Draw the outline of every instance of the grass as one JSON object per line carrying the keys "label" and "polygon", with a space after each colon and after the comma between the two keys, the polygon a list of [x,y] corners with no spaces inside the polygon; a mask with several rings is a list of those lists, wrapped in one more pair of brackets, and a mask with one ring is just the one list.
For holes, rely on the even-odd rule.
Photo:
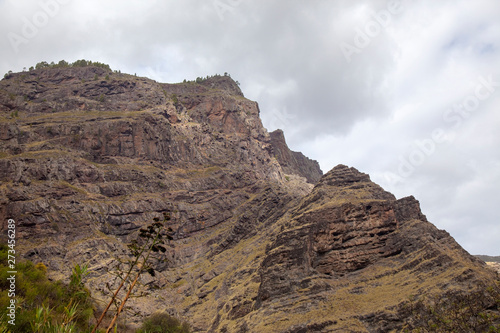
{"label": "grass", "polygon": [[50,127],[52,125],[63,123],[67,124],[70,123],[79,123],[100,120],[105,120],[109,121],[118,120],[132,119],[149,112],[148,110],[138,111],[117,111],[79,110],[74,110],[70,111],[65,111],[50,113],[38,114],[22,117],[22,124],[29,126],[33,126],[41,124],[46,127]]}
{"label": "grass", "polygon": [[189,169],[185,171],[185,176],[189,178],[205,178],[211,176],[212,174],[217,172],[221,170],[221,167],[215,166],[211,166],[209,167],[198,169]]}
{"label": "grass", "polygon": [[[52,282],[47,279],[47,269],[43,263],[34,264],[29,261],[21,261],[16,262],[16,286],[15,290],[18,307],[16,313],[16,326],[9,325],[10,332],[32,332],[32,325],[35,321],[37,310],[44,306],[50,310],[50,320],[54,323],[58,323],[63,320],[66,306],[72,302],[76,302],[78,311],[78,315],[75,318],[78,330],[73,332],[85,332],[89,328],[88,324],[93,312],[93,308],[91,304],[88,291],[78,286],[77,290],[74,286],[66,284],[59,281]],[[8,294],[9,287],[7,283],[8,272],[10,269],[7,264],[7,255],[8,247],[3,244],[0,247],[0,305],[4,310],[10,301]],[[0,319],[0,330],[7,319],[3,315]]]}
{"label": "grass", "polygon": [[[299,289],[284,299],[272,300],[261,309],[248,315],[242,320],[229,320],[224,311],[220,311],[221,321],[219,328],[226,326],[235,330],[245,320],[250,325],[250,331],[267,332],[278,332],[310,323],[337,322],[324,329],[363,332],[367,332],[365,325],[358,317],[379,312],[394,313],[396,307],[406,303],[414,295],[440,295],[443,291],[444,285],[457,277],[468,273],[471,269],[475,271],[479,279],[491,280],[491,276],[477,269],[476,264],[456,251],[436,244],[431,244],[438,253],[429,258],[429,249],[423,248],[408,255],[400,254],[396,257],[384,258],[358,272],[338,278],[316,276],[315,281],[320,284],[328,284],[330,291],[320,292],[305,288]],[[246,285],[239,283],[234,287],[233,295],[245,295],[237,290],[247,288],[248,294],[243,298],[255,299],[258,286]],[[422,221],[412,220],[405,223],[397,233],[411,233]],[[449,256],[451,264],[437,265],[435,259],[444,256]],[[405,265],[412,261],[418,262],[414,267],[404,269]],[[464,284],[447,288],[464,288]],[[426,271],[425,266],[430,266],[434,268]],[[315,298],[322,300],[314,302]],[[250,244],[245,244],[251,248]]]}
{"label": "grass", "polygon": [[187,284],[188,282],[186,280],[182,279],[178,281],[170,285],[169,284],[169,288],[176,289],[181,287]]}
{"label": "grass", "polygon": [[52,149],[50,150],[46,150],[34,151],[24,152],[20,154],[16,155],[11,155],[6,158],[10,159],[18,158],[27,159],[41,159],[54,158],[65,157],[69,155],[70,153],[66,151],[56,149]]}
{"label": "grass", "polygon": [[70,188],[71,189],[77,193],[85,195],[86,195],[90,194],[85,190],[84,189],[77,186],[71,184],[65,181],[59,181],[59,184],[64,187]]}

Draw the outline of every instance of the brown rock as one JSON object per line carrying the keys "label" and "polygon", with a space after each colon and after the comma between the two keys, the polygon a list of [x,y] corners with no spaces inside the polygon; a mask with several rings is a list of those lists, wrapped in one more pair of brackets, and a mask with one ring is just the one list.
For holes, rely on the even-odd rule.
{"label": "brown rock", "polygon": [[303,153],[291,151],[288,147],[286,143],[283,131],[278,129],[270,133],[272,147],[274,155],[282,167],[285,173],[298,175],[306,178],[309,183],[313,184],[317,183],[323,174],[317,161],[312,160],[301,154]]}
{"label": "brown rock", "polygon": [[72,265],[89,263],[90,276],[86,282],[95,298],[106,300],[105,287],[110,278],[106,270],[127,254],[126,243],[136,236],[138,229],[167,212],[173,216],[168,225],[174,230],[173,249],[168,251],[169,264],[155,262],[158,273],[154,279],[144,277],[137,291],[145,296],[129,300],[134,314],[126,320],[135,324],[157,309],[189,319],[196,332],[376,332],[399,330],[410,315],[402,309],[410,295],[438,295],[444,291],[491,283],[496,274],[461,248],[447,232],[437,229],[425,219],[415,198],[409,197],[398,200],[356,169],[341,165],[322,176],[317,163],[287,148],[282,131],[267,133],[260,122],[258,103],[245,99],[237,84],[228,77],[213,77],[198,83],[164,84],[95,67],[45,69],[13,74],[0,82],[0,220],[16,219],[19,257],[45,263],[53,279],[67,279]]}

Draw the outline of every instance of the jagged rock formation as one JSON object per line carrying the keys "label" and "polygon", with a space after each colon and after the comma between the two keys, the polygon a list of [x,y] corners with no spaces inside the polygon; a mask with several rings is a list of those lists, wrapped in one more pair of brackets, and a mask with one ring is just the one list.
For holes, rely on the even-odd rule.
{"label": "jagged rock formation", "polygon": [[[254,331],[267,326],[278,332],[292,326],[292,332],[307,331],[388,331],[399,328],[398,317],[401,306],[412,295],[431,294],[451,288],[468,288],[486,279],[494,279],[493,275],[484,271],[484,264],[464,251],[447,232],[434,228],[420,211],[418,202],[412,196],[398,200],[370,181],[368,175],[360,173],[355,169],[340,165],[325,175],[313,190],[292,213],[281,232],[271,244],[259,269],[261,280],[252,321],[260,324]],[[288,308],[294,309],[294,317],[287,315]]]}
{"label": "jagged rock formation", "polygon": [[3,224],[10,217],[17,221],[18,249],[25,258],[45,263],[54,278],[66,278],[73,264],[89,263],[91,275],[87,283],[96,298],[104,298],[105,285],[110,278],[105,269],[126,253],[125,244],[136,235],[139,228],[168,211],[173,217],[169,224],[175,232],[169,264],[156,267],[159,273],[154,279],[144,275],[139,292],[145,296],[127,302],[138,315],[127,319],[132,323],[157,310],[164,310],[187,319],[198,332],[382,332],[401,328],[408,316],[403,305],[411,295],[441,293],[448,290],[472,288],[479,283],[491,283],[496,277],[482,262],[466,253],[446,232],[437,229],[427,221],[414,197],[397,199],[369,180],[369,176],[347,166],[338,166],[322,177],[317,163],[289,150],[280,131],[270,134],[262,127],[257,103],[247,100],[230,77],[212,77],[200,83],[164,84],[95,67],[45,69],[13,74],[0,82],[0,217]]}
{"label": "jagged rock formation", "polygon": [[312,160],[305,156],[300,152],[291,151],[288,147],[286,143],[283,131],[278,129],[270,133],[272,148],[273,146],[273,151],[276,158],[282,167],[285,173],[299,175],[306,178],[308,182],[313,184],[317,183],[323,174],[317,161]]}
{"label": "jagged rock formation", "polygon": [[[261,124],[257,104],[243,98],[239,89],[230,78],[221,76],[219,85],[225,89],[212,88],[212,80],[207,80],[206,84],[189,84],[169,85],[127,75],[105,73],[102,68],[80,68],[40,70],[18,75],[3,81],[3,111],[8,115],[14,111],[20,116],[1,122],[2,141],[1,180],[17,185],[4,187],[5,198],[12,198],[11,203],[3,206],[2,216],[25,216],[20,225],[41,226],[68,222],[63,210],[77,211],[78,215],[71,218],[94,223],[99,231],[126,234],[139,227],[133,222],[152,218],[145,212],[163,212],[173,207],[167,203],[185,197],[194,202],[206,202],[197,209],[176,209],[186,232],[202,229],[201,225],[212,226],[227,218],[227,214],[212,214],[212,206],[229,208],[247,198],[242,193],[219,195],[217,191],[245,188],[259,181],[283,181],[283,173],[278,163],[272,160],[270,154],[271,148],[269,136]],[[72,208],[66,207],[68,197]],[[204,210],[205,214],[198,214],[198,209]],[[206,204],[213,200],[222,202]],[[108,74],[109,80],[101,79]],[[191,220],[189,227],[184,221]]]}

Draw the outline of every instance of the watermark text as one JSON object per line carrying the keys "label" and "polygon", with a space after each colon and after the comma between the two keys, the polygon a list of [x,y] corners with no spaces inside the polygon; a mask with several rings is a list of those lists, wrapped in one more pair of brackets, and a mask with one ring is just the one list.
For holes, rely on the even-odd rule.
{"label": "watermark text", "polygon": [[24,44],[27,44],[37,36],[40,30],[47,26],[51,18],[53,18],[59,14],[61,5],[65,5],[72,0],[41,0],[38,4],[40,9],[30,17],[23,16],[21,19],[22,24],[20,31],[16,32],[11,31],[6,34],[11,46],[15,53],[19,53],[19,47]]}
{"label": "watermark text", "polygon": [[355,32],[352,44],[345,42],[341,42],[339,46],[348,64],[352,62],[352,55],[361,53],[362,50],[370,45],[371,41],[378,36],[382,31],[384,29],[391,25],[394,16],[399,14],[404,10],[403,0],[389,0],[386,9],[382,9],[376,12],[372,11],[371,15],[372,19],[364,24],[363,30],[359,27],[355,28]]}
{"label": "watermark text", "polygon": [[405,155],[398,155],[399,164],[397,169],[397,173],[387,172],[385,175],[386,180],[392,183],[398,183],[409,177],[415,172],[417,168],[425,163],[430,156],[434,154],[437,150],[438,145],[447,142],[454,142],[456,135],[453,131],[457,129],[463,124],[465,119],[467,119],[475,112],[482,102],[487,100],[496,90],[500,86],[500,82],[493,81],[493,74],[486,77],[479,76],[477,85],[475,87],[474,92],[462,99],[462,102],[454,104],[443,112],[443,121],[450,125],[446,130],[440,127],[434,129],[427,138],[413,141],[413,148],[409,154]]}
{"label": "watermark text", "polygon": [[7,283],[8,289],[7,289],[9,300],[6,313],[8,318],[8,325],[15,325],[16,313],[16,273],[17,275],[16,266],[16,225],[14,219],[9,219],[7,222],[7,243],[8,248],[7,253],[7,264],[9,271],[7,271]]}

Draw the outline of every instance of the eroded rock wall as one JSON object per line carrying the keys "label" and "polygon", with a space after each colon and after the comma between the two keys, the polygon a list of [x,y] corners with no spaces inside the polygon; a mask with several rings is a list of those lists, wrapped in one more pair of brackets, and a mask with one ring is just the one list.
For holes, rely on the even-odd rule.
{"label": "eroded rock wall", "polygon": [[236,83],[228,77],[213,77],[198,83],[166,84],[94,67],[45,69],[13,74],[0,82],[0,219],[4,229],[8,218],[16,219],[19,251],[24,258],[45,263],[53,279],[67,279],[73,264],[88,264],[90,275],[86,282],[95,298],[107,299],[106,285],[113,282],[108,270],[127,257],[126,244],[136,237],[138,229],[167,212],[172,216],[169,225],[174,231],[173,247],[167,253],[168,263],[154,263],[158,273],[154,278],[143,276],[137,292],[143,296],[127,303],[136,315],[126,319],[133,324],[159,309],[187,319],[196,332],[382,332],[400,329],[409,315],[403,307],[411,295],[436,294],[455,289],[467,291],[470,286],[490,283],[495,279],[494,272],[461,248],[447,232],[435,228],[422,213],[417,200],[412,197],[397,199],[356,169],[340,165],[323,176],[316,162],[288,149],[281,130],[269,135],[261,124],[258,104],[246,99]]}

